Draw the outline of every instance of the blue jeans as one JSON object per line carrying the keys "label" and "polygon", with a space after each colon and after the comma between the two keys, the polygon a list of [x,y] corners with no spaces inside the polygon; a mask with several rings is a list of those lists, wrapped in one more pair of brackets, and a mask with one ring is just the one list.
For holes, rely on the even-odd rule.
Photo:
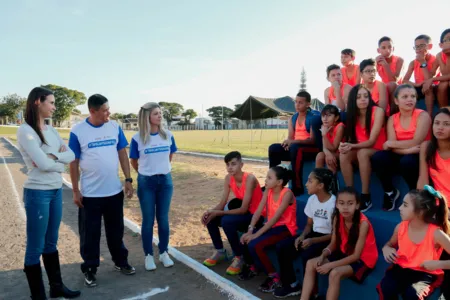
{"label": "blue jeans", "polygon": [[27,240],[25,258],[25,266],[34,265],[40,263],[40,256],[44,253],[52,253],[57,251],[57,245],[59,228],[62,217],[62,189],[44,190],[37,190],[24,188],[24,198],[27,221]]}
{"label": "blue jeans", "polygon": [[171,173],[160,175],[147,176],[139,174],[137,180],[138,184],[137,193],[139,199],[142,215],[142,225],[141,232],[144,251],[145,255],[153,255],[153,247],[152,243],[153,239],[153,230],[155,215],[158,224],[159,248],[160,253],[167,252],[169,240],[169,212],[171,200],[173,192],[173,186]]}

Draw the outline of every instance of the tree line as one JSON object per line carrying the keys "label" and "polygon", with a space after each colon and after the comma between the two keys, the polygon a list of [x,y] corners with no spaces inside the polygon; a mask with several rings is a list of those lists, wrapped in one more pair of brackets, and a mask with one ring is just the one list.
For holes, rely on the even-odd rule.
{"label": "tree line", "polygon": [[[52,118],[53,124],[58,127],[64,121],[69,119],[72,112],[81,113],[76,107],[85,104],[87,100],[86,95],[82,92],[53,84],[41,85],[51,90],[54,92],[56,110]],[[17,124],[19,112],[25,112],[27,99],[17,94],[8,94],[0,99],[0,124],[11,123]],[[175,102],[160,102],[158,103],[162,108],[163,116],[169,126],[171,125],[175,117],[181,116],[182,118],[177,125],[189,125],[198,115],[194,109],[184,109],[183,105]],[[214,106],[206,110],[213,121],[215,126],[222,126],[222,119],[225,124],[229,122],[230,117],[233,112],[241,106],[237,104],[234,110],[224,106]],[[114,119],[119,120],[138,118],[135,113],[130,113],[126,114],[120,113],[114,113],[110,116]]]}

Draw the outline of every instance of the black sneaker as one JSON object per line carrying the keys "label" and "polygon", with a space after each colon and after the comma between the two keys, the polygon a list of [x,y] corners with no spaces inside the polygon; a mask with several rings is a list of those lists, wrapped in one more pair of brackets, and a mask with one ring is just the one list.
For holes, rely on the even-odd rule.
{"label": "black sneaker", "polygon": [[395,209],[396,205],[396,202],[400,195],[400,193],[398,189],[394,189],[394,190],[391,195],[389,195],[386,193],[384,193],[384,199],[383,206],[383,210],[387,211],[391,211]]}
{"label": "black sneaker", "polygon": [[243,266],[240,274],[238,275],[239,279],[244,281],[249,280],[256,276],[257,274],[257,272],[254,266],[249,266],[248,264],[244,264],[244,266]]}
{"label": "black sneaker", "polygon": [[278,287],[275,289],[273,295],[277,298],[284,298],[293,296],[297,296],[301,294],[301,286],[302,285],[298,284],[294,287],[292,287],[289,285],[285,287],[284,286]]}
{"label": "black sneaker", "polygon": [[260,286],[259,288],[262,292],[267,293],[273,293],[276,288],[280,286],[280,279],[276,277],[274,277],[268,276],[265,280]]}
{"label": "black sneaker", "polygon": [[123,265],[125,266],[120,267],[116,265],[115,264],[115,269],[125,275],[134,275],[136,273],[135,268],[129,265],[130,264]]}
{"label": "black sneaker", "polygon": [[360,208],[361,212],[365,212],[369,210],[372,206],[372,200],[371,202],[370,194],[361,194],[361,203]]}
{"label": "black sneaker", "polygon": [[84,282],[85,286],[89,287],[93,287],[97,286],[96,280],[95,273],[89,270],[84,273],[85,277]]}

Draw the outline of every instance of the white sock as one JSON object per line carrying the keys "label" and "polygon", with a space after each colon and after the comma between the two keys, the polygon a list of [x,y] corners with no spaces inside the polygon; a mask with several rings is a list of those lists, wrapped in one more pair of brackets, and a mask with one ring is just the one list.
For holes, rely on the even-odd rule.
{"label": "white sock", "polygon": [[393,195],[394,191],[392,191],[390,192],[385,193],[390,196]]}
{"label": "white sock", "polygon": [[225,251],[225,249],[221,248],[223,249],[215,249],[220,253],[224,253]]}

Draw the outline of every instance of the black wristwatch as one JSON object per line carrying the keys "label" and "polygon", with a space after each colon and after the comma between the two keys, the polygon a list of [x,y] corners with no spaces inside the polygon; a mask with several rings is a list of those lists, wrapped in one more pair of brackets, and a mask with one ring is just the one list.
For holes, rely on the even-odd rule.
{"label": "black wristwatch", "polygon": [[420,68],[426,68],[428,65],[426,61],[424,64],[423,62],[420,66]]}
{"label": "black wristwatch", "polygon": [[125,182],[133,183],[133,179],[131,178],[127,178],[126,177]]}

